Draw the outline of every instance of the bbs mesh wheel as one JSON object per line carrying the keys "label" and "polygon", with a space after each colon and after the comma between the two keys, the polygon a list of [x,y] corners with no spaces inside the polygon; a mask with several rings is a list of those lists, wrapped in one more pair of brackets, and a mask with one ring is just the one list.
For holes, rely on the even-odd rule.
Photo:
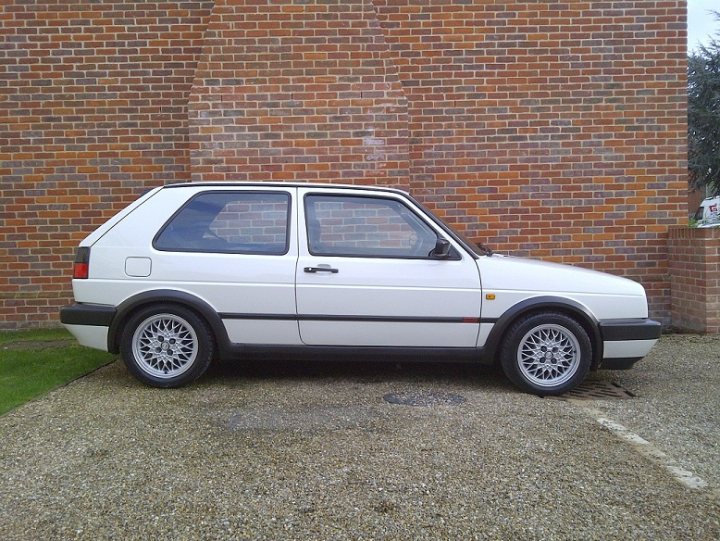
{"label": "bbs mesh wheel", "polygon": [[541,395],[557,395],[568,391],[582,382],[589,370],[592,358],[592,347],[587,332],[576,320],[564,314],[551,312],[530,315],[519,320],[509,329],[501,351],[501,365],[506,376],[517,386],[527,391]]}
{"label": "bbs mesh wheel", "polygon": [[180,306],[172,305],[157,305],[140,310],[130,318],[124,327],[120,347],[123,360],[130,372],[141,381],[154,387],[177,387],[195,380],[205,372],[211,361],[214,349],[212,336],[205,322],[192,311]]}

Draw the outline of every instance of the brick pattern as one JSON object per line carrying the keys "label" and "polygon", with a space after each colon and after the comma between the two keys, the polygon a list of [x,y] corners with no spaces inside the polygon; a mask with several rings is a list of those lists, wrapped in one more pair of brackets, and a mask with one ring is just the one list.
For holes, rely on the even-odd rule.
{"label": "brick pattern", "polygon": [[720,333],[720,228],[691,229],[686,227],[674,227],[669,230],[669,268],[671,287],[672,323],[676,328],[709,333]]}
{"label": "brick pattern", "polygon": [[636,279],[647,288],[653,315],[669,322],[666,237],[668,227],[686,220],[686,98],[685,1],[652,1],[559,3],[531,1],[374,0],[408,100],[411,163],[410,184],[415,194],[427,204],[440,210],[448,220],[498,250],[595,268]]}
{"label": "brick pattern", "polygon": [[166,2],[51,0],[3,0],[0,13],[0,328],[57,323],[57,307],[68,303],[73,252],[79,240],[149,186],[190,179],[187,102],[212,1]]}
{"label": "brick pattern", "polygon": [[213,11],[190,103],[193,180],[308,181],[383,184],[408,188],[407,104],[370,0],[326,0],[315,2],[278,2],[271,0],[218,0]]}
{"label": "brick pattern", "polygon": [[4,0],[0,10],[0,328],[54,323],[58,306],[68,301],[72,250],[78,240],[147,187],[182,180],[295,180],[375,183],[405,187],[471,236],[498,250],[596,268],[640,280],[648,290],[652,316],[670,322],[667,228],[686,220],[685,0],[562,3],[492,0],[200,0],[187,2],[60,0]]}

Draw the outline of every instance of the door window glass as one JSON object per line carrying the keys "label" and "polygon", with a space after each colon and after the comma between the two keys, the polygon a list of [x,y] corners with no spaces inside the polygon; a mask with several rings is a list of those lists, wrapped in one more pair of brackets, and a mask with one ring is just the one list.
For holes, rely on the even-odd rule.
{"label": "door window glass", "polygon": [[314,255],[405,258],[427,258],[436,245],[437,235],[428,225],[411,210],[400,202],[392,199],[364,197],[308,195],[305,199],[305,209],[307,225],[309,252]]}
{"label": "door window glass", "polygon": [[171,251],[236,253],[279,255],[288,251],[289,194],[282,192],[263,193],[262,192],[205,192],[191,199],[180,211],[176,213],[155,238],[154,247],[159,250]]}

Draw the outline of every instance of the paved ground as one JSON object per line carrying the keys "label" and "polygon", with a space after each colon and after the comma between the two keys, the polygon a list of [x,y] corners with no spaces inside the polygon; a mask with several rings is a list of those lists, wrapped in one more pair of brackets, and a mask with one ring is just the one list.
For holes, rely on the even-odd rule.
{"label": "paved ground", "polygon": [[[423,365],[255,363],[218,366],[193,387],[169,392],[141,387],[118,362],[0,418],[0,539],[358,539],[658,539],[716,540],[720,538],[720,338],[675,335],[663,338],[660,346],[631,372],[603,372],[592,377],[598,381],[616,381],[637,395],[634,399],[569,402],[520,394],[498,375],[467,366]],[[388,393],[430,393],[443,399],[450,392],[466,398],[462,404],[415,407],[389,404],[382,399]],[[704,488],[690,489],[675,478],[683,470],[698,478]],[[627,442],[617,425],[650,443]]]}

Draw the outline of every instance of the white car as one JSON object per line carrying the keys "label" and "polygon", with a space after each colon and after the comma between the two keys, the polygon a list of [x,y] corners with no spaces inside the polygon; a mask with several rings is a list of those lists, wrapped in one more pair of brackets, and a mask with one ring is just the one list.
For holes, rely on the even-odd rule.
{"label": "white car", "polygon": [[278,354],[297,357],[465,360],[486,364],[499,362],[509,379],[524,390],[543,395],[561,394],[579,384],[590,370],[601,368],[625,369],[647,354],[660,335],[661,324],[649,319],[644,287],[624,278],[585,269],[495,254],[464,239],[403,191],[376,187],[297,184],[196,183],[171,185],[151,190],[82,241],[76,255],[72,285],[76,303],[61,310],[61,320],[81,344],[121,354],[130,372],[148,385],[173,388],[202,376],[212,359]]}
{"label": "white car", "polygon": [[698,228],[703,228],[720,227],[720,196],[706,198],[702,201],[693,217],[696,222]]}

